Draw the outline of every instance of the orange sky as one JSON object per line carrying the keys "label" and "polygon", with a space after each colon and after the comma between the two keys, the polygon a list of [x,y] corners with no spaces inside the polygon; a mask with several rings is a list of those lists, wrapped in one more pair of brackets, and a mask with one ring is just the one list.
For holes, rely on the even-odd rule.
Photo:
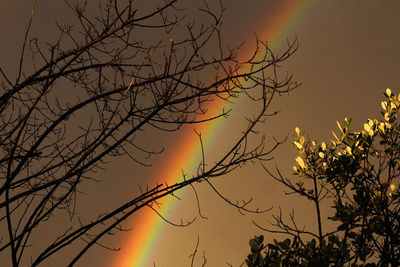
{"label": "orange sky", "polygon": [[[383,91],[388,87],[394,92],[400,93],[400,38],[398,31],[400,24],[400,2],[393,0],[384,2],[371,0],[355,1],[318,1],[314,0],[308,13],[288,35],[289,39],[298,36],[300,47],[298,52],[282,66],[282,70],[294,74],[296,80],[304,84],[289,95],[277,99],[273,107],[282,112],[258,129],[268,136],[284,137],[289,134],[289,140],[296,125],[319,140],[331,138],[331,129],[336,129],[336,120],[340,121],[345,117],[353,117],[353,128],[361,127],[363,121],[378,114]],[[189,255],[193,252],[198,235],[200,239],[198,266],[204,251],[208,262],[207,266],[224,266],[228,263],[238,267],[249,251],[248,240],[255,235],[263,233],[251,223],[251,219],[267,226],[272,213],[276,213],[279,205],[287,212],[296,207],[299,220],[311,228],[314,224],[310,210],[304,207],[304,202],[285,196],[281,186],[271,180],[258,165],[251,164],[231,175],[218,179],[215,184],[229,198],[235,200],[254,198],[254,205],[261,207],[275,207],[272,212],[258,216],[243,216],[220,199],[204,185],[199,185],[198,190],[202,211],[209,219],[199,219],[191,226],[183,229],[167,225],[158,242],[161,246],[150,256],[157,266],[188,266],[190,262]],[[118,161],[107,165],[107,170],[101,175],[105,182],[87,187],[85,201],[80,209],[94,216],[96,207],[100,206],[106,210],[109,205],[120,203],[132,194],[137,193],[138,184],[145,186],[168,161],[177,141],[182,135],[167,136],[168,143],[157,141],[156,145],[165,146],[166,153],[154,159],[153,169],[144,169],[126,160]],[[269,1],[253,0],[246,1],[230,0],[226,2],[227,8],[224,25],[226,31],[223,36],[229,42],[249,41],[245,48],[251,47],[254,34],[262,32],[266,26],[262,24],[276,6],[283,5],[290,0]],[[0,33],[6,28],[9,36],[0,38],[0,65],[14,67],[15,47],[21,36],[18,32],[27,22],[16,18],[26,17],[31,7],[24,6],[16,11],[19,15],[4,19],[5,15],[16,8],[1,3],[0,8],[1,22]],[[239,107],[222,132],[220,139],[227,143],[234,141],[236,134],[244,124],[242,113],[251,114],[257,111],[245,105]],[[176,209],[164,211],[173,220],[190,219],[198,214],[193,193],[177,193],[185,197]],[[85,256],[77,266],[107,266],[122,254],[115,253],[96,247]],[[296,152],[289,142],[275,153],[275,159],[269,166],[278,166],[284,174],[290,174]],[[62,12],[56,9],[54,3],[45,6],[45,1],[38,1],[40,18],[35,26],[39,33],[48,34],[46,26],[52,19],[45,14]],[[107,244],[118,246],[126,237],[118,233],[111,239],[106,240]],[[42,266],[54,266],[63,260],[61,256]],[[213,151],[223,151],[224,146],[215,145]],[[140,173],[139,178],[131,176]],[[108,203],[102,202],[112,198]]]}

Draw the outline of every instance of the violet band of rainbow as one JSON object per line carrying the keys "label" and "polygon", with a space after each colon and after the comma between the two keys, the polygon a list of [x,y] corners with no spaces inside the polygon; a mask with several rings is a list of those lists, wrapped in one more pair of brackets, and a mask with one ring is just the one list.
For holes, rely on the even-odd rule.
{"label": "violet band of rainbow", "polygon": [[[116,267],[142,267],[153,266],[153,259],[149,256],[159,253],[160,245],[156,243],[163,231],[166,224],[154,211],[149,208],[138,212],[133,229],[127,234],[128,236],[122,245],[122,251],[118,252],[120,256],[109,266]],[[259,38],[268,41],[269,48],[273,50],[278,49],[285,42],[288,37],[288,33],[292,32],[301,19],[306,13],[311,5],[312,0],[289,0],[283,5],[278,5],[270,17],[266,18],[265,23],[256,26],[260,33]],[[201,149],[198,136],[192,131],[187,131],[186,135],[178,144],[178,148],[175,152],[176,157],[166,162],[165,167],[160,170],[160,179],[159,183],[173,184],[182,180],[182,169],[188,174],[196,172],[198,165],[201,160]],[[207,149],[217,140],[222,128],[224,120],[215,120],[215,121],[204,123],[196,126],[196,131],[201,132],[204,147]],[[224,109],[226,110],[230,108],[224,101],[216,101],[208,108],[209,114],[218,114]],[[174,197],[163,198],[163,209],[172,209],[176,206],[178,201]],[[240,101],[232,105],[238,105]]]}

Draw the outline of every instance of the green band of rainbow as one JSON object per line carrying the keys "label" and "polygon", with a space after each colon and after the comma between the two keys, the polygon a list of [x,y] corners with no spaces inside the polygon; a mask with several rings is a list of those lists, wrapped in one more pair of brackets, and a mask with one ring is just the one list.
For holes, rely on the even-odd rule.
{"label": "green band of rainbow", "polygon": [[[122,247],[122,251],[118,253],[118,259],[110,265],[112,266],[121,267],[142,267],[152,266],[153,259],[149,258],[150,253],[153,255],[158,253],[159,245],[157,244],[166,223],[151,209],[144,209],[138,213],[133,230],[128,234],[127,241],[123,242]],[[288,35],[298,23],[311,5],[312,0],[288,0],[284,5],[278,6],[271,16],[266,19],[259,31],[262,40],[268,40],[269,47],[273,50],[278,49],[286,39]],[[165,168],[160,171],[163,180],[158,181],[161,183],[173,184],[182,180],[182,168],[187,173],[195,172],[201,159],[201,154],[198,137],[192,131],[187,133],[185,137],[179,144],[177,151],[174,151],[175,158],[170,159]],[[223,123],[219,122],[225,120],[218,120],[202,124],[197,129],[202,135],[203,144],[206,149],[210,147],[217,138]],[[165,199],[163,205],[163,209],[171,209],[176,206],[178,201],[174,198],[170,197]],[[217,102],[207,109],[212,114],[216,114],[224,108],[225,103]]]}

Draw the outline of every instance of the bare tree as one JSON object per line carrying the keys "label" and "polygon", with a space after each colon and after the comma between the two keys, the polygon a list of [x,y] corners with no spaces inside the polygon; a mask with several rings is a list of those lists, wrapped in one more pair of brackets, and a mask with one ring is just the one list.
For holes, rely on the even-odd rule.
{"label": "bare tree", "polygon": [[[34,17],[36,1],[33,1],[32,15],[27,26],[20,56],[18,73],[11,75],[1,65],[0,128],[0,212],[1,235],[0,251],[10,253],[12,266],[20,266],[25,258],[31,258],[33,267],[84,238],[85,242],[74,255],[70,255],[70,266],[75,263],[104,236],[121,229],[121,223],[141,208],[152,205],[159,199],[196,182],[205,181],[220,195],[209,179],[224,175],[248,161],[265,160],[280,142],[266,146],[263,138],[252,148],[248,143],[248,138],[255,131],[254,127],[273,112],[267,109],[275,96],[293,89],[297,86],[287,74],[278,80],[277,67],[297,49],[297,42],[288,42],[288,48],[278,55],[269,49],[267,43],[257,40],[253,56],[245,60],[238,60],[240,46],[228,47],[221,41],[221,30],[224,8],[222,4],[214,10],[204,2],[201,10],[209,19],[209,24],[197,25],[185,17],[185,10],[178,8],[178,0],[166,0],[152,10],[142,12],[133,0],[96,0],[97,10],[94,16],[85,1],[64,0],[74,19],[73,23],[57,23],[59,34],[52,43],[42,43],[37,37],[33,38],[31,27]],[[229,115],[227,110],[214,117],[207,113],[207,107],[211,101],[232,101],[243,93],[260,106],[260,113],[253,118],[236,143],[212,166],[205,166],[204,155],[197,172],[173,185],[160,184],[143,192],[124,204],[94,218],[90,222],[67,226],[38,255],[27,255],[25,247],[35,245],[31,239],[33,232],[43,230],[43,222],[54,220],[56,212],[64,212],[72,218],[81,218],[75,211],[77,195],[82,183],[96,180],[107,162],[119,157],[127,157],[144,166],[148,165],[146,158],[161,151],[151,151],[138,140],[138,135],[153,129],[163,132],[178,131],[183,125],[201,123]],[[233,203],[221,195],[224,200],[242,210],[249,210],[246,204]]]}

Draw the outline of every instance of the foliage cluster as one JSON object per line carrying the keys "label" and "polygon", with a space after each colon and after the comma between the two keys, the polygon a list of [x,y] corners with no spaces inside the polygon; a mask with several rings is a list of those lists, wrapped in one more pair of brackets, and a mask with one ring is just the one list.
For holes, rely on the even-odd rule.
{"label": "foliage cluster", "polygon": [[[305,137],[296,126],[296,139],[293,143],[299,153],[293,170],[296,180],[285,178],[279,173],[275,175],[268,171],[274,178],[284,184],[290,191],[314,203],[318,229],[315,233],[298,227],[292,214],[290,223],[286,223],[281,215],[275,217],[274,225],[279,230],[263,229],[273,233],[282,233],[292,236],[281,242],[275,241],[264,246],[262,235],[250,240],[251,253],[246,260],[247,266],[392,266],[399,266],[400,262],[400,194],[398,188],[400,172],[400,125],[398,119],[400,108],[400,95],[394,95],[389,88],[384,93],[386,100],[382,102],[382,120],[368,119],[360,132],[350,131],[351,119],[345,118],[343,124],[337,123],[341,134],[337,135],[333,132],[334,138],[330,143],[323,142],[319,144]],[[327,219],[337,224],[336,230],[329,232],[323,231],[324,221],[321,214],[321,203],[329,200],[334,214]]]}

